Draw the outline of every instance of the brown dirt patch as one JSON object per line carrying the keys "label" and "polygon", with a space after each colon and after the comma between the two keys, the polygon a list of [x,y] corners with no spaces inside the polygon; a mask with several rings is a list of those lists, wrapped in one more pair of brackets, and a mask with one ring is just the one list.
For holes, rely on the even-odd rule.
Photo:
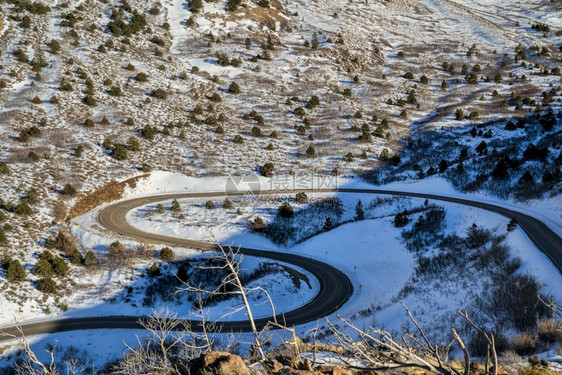
{"label": "brown dirt patch", "polygon": [[259,7],[259,6],[252,8],[241,8],[233,12],[229,12],[225,18],[226,21],[238,21],[246,19],[249,19],[265,25],[271,29],[274,29],[276,22],[280,23],[282,28],[286,27],[288,19],[282,6],[278,1],[272,1],[270,8]]}
{"label": "brown dirt patch", "polygon": [[102,204],[117,200],[121,198],[124,192],[126,187],[135,188],[139,180],[146,178],[150,175],[148,174],[142,174],[144,175],[137,176],[121,182],[111,181],[99,189],[89,193],[79,199],[70,211],[69,216],[71,218],[81,215],[93,209]]}

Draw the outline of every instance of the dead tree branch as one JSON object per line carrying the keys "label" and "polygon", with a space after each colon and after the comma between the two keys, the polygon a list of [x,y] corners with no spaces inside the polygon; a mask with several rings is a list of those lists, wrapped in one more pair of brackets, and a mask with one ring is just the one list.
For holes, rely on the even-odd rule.
{"label": "dead tree branch", "polygon": [[240,267],[243,257],[239,250],[235,250],[230,246],[224,246],[217,244],[217,255],[214,259],[218,262],[211,265],[199,266],[202,270],[216,269],[225,270],[227,274],[223,279],[219,286],[213,289],[207,289],[201,286],[193,286],[186,282],[182,282],[183,286],[178,292],[187,291],[210,296],[227,295],[236,295],[241,297],[242,301],[242,305],[245,310],[254,338],[253,344],[259,355],[261,360],[265,360],[265,355],[263,351],[260,337],[260,333],[257,329],[248,298],[248,294],[253,291],[260,290],[264,292],[269,300],[272,307],[273,314],[275,317],[275,310],[269,294],[262,288],[246,288],[243,284],[240,278]]}
{"label": "dead tree branch", "polygon": [[498,375],[498,361],[495,344],[495,339],[493,333],[489,333],[485,331],[474,323],[469,317],[467,311],[461,312],[463,311],[458,310],[459,315],[465,319],[476,331],[484,336],[488,344],[491,349],[493,361],[494,370],[493,371],[493,375]]}

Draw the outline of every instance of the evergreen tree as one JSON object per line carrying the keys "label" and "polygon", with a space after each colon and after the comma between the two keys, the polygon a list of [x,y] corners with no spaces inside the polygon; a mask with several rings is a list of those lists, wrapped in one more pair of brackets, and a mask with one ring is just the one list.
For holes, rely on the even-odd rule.
{"label": "evergreen tree", "polygon": [[508,224],[507,225],[507,231],[510,232],[517,228],[517,222],[515,218],[512,218]]}
{"label": "evergreen tree", "polygon": [[84,264],[87,268],[96,264],[96,258],[92,250],[89,250],[86,254],[84,258]]}
{"label": "evergreen tree", "polygon": [[0,162],[0,174],[4,174],[9,175],[10,173],[10,168],[7,163],[3,162]]}
{"label": "evergreen tree", "polygon": [[52,265],[54,274],[59,277],[63,277],[67,276],[68,266],[65,260],[60,257],[57,257],[53,260]]}
{"label": "evergreen tree", "polygon": [[239,85],[235,82],[233,81],[229,86],[228,91],[231,93],[237,94],[240,93],[240,89]]}
{"label": "evergreen tree", "polygon": [[163,260],[168,262],[173,261],[175,256],[173,250],[167,247],[166,247],[162,249],[160,253],[160,258]]}
{"label": "evergreen tree", "polygon": [[3,229],[0,229],[0,244],[8,242],[7,241],[7,237]]}
{"label": "evergreen tree", "polygon": [[233,205],[231,200],[227,197],[227,199],[226,197],[223,203],[223,208],[226,209],[232,209]]}
{"label": "evergreen tree", "polygon": [[52,278],[48,277],[44,277],[37,282],[37,289],[42,292],[45,293],[52,294],[56,293],[57,289],[57,287],[56,283]]}
{"label": "evergreen tree", "polygon": [[300,192],[296,194],[295,198],[295,202],[299,204],[306,204],[308,201],[308,197],[305,192]]}
{"label": "evergreen tree", "polygon": [[460,121],[464,119],[464,113],[462,109],[457,109],[455,112],[455,116],[456,120]]}
{"label": "evergreen tree", "polygon": [[25,198],[29,204],[33,204],[37,203],[37,190],[34,188],[32,188],[27,194]]}
{"label": "evergreen tree", "polygon": [[306,153],[309,156],[314,156],[315,154],[315,150],[313,146],[311,145],[307,148]]}
{"label": "evergreen tree", "polygon": [[33,271],[35,275],[44,277],[48,277],[52,276],[53,270],[50,262],[44,259],[40,259],[36,264]]}
{"label": "evergreen tree", "polygon": [[409,221],[409,219],[406,214],[406,212],[402,213],[399,213],[395,216],[394,221],[395,228],[396,227],[402,227],[406,225]]}
{"label": "evergreen tree", "polygon": [[113,158],[120,161],[125,160],[128,158],[127,149],[121,145],[115,145],[112,150],[112,154]]}
{"label": "evergreen tree", "polygon": [[15,213],[19,215],[28,215],[32,214],[32,210],[26,200],[21,200],[15,210]]}
{"label": "evergreen tree", "polygon": [[258,232],[262,232],[265,230],[266,226],[264,220],[259,216],[257,216],[254,220],[250,222],[250,226],[249,227],[250,231]]}
{"label": "evergreen tree", "polygon": [[19,261],[19,260],[15,259],[17,260],[11,260],[7,268],[6,275],[6,280],[11,283],[12,282],[17,282],[22,281],[26,278],[25,270]]}
{"label": "evergreen tree", "polygon": [[318,48],[319,44],[318,36],[316,32],[314,32],[312,37],[310,46],[313,50],[314,49]]}
{"label": "evergreen tree", "polygon": [[325,221],[324,225],[322,229],[323,231],[327,231],[331,230],[334,226],[332,221],[330,217],[327,217]]}
{"label": "evergreen tree", "polygon": [[149,270],[150,276],[155,277],[160,275],[160,270],[156,262],[154,262],[152,266],[151,266]]}
{"label": "evergreen tree", "polygon": [[203,1],[201,0],[189,0],[189,6],[190,10],[194,13],[196,13],[200,12],[203,8]]}
{"label": "evergreen tree", "polygon": [[39,259],[44,260],[45,260],[50,263],[54,260],[54,256],[53,255],[50,251],[46,250],[44,250],[40,255]]}
{"label": "evergreen tree", "polygon": [[266,46],[265,46],[267,50],[275,50],[275,46],[272,40],[271,35],[268,35],[266,42]]}
{"label": "evergreen tree", "polygon": [[364,220],[364,212],[362,202],[363,201],[359,200],[355,208],[355,215],[354,220],[357,221]]}
{"label": "evergreen tree", "polygon": [[75,249],[70,256],[70,261],[72,264],[79,265],[84,263],[84,259],[82,255],[79,250]]}
{"label": "evergreen tree", "polygon": [[176,199],[174,199],[171,206],[171,211],[175,213],[182,211],[180,205]]}
{"label": "evergreen tree", "polygon": [[128,139],[127,145],[127,149],[131,151],[138,151],[140,148],[140,143],[138,139],[136,137],[132,136]]}
{"label": "evergreen tree", "polygon": [[279,206],[278,211],[278,215],[281,217],[285,218],[289,218],[293,216],[294,212],[294,210],[292,206],[288,202],[284,202]]}

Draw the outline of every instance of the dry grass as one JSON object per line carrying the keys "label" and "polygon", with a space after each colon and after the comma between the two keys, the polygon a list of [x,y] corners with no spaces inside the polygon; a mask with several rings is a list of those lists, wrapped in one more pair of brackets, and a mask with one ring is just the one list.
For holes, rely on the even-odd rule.
{"label": "dry grass", "polygon": [[241,8],[233,12],[229,12],[225,17],[225,22],[230,21],[237,21],[249,19],[258,23],[263,24],[273,30],[277,22],[279,22],[282,30],[287,26],[288,17],[284,14],[286,13],[279,1],[273,0],[271,4],[270,8],[257,7],[249,8]]}
{"label": "dry grass", "polygon": [[116,200],[121,198],[124,192],[126,187],[133,189],[137,186],[138,181],[149,176],[147,173],[139,176],[125,180],[121,182],[111,181],[103,186],[103,187],[80,198],[70,210],[69,217],[72,218],[83,214],[102,204]]}
{"label": "dry grass", "polygon": [[524,333],[519,335],[514,336],[511,342],[511,346],[516,353],[520,355],[527,355],[531,354],[535,352],[537,347],[537,337],[534,335],[528,333]]}
{"label": "dry grass", "polygon": [[552,318],[537,321],[538,339],[542,342],[549,344],[556,342],[562,343],[562,322],[556,320]]}

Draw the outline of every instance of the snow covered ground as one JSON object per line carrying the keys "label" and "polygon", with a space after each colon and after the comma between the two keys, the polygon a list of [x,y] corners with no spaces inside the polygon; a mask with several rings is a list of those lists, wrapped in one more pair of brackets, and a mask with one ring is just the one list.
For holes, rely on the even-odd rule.
{"label": "snow covered ground", "polygon": [[[220,205],[222,198],[216,198],[217,208],[208,211],[204,207],[205,199],[180,199],[181,213],[153,214],[154,207],[142,207],[129,213],[128,218],[133,225],[143,230],[186,238],[221,242],[229,244],[298,254],[314,258],[333,265],[349,276],[354,286],[354,295],[337,313],[361,327],[376,325],[396,332],[402,329],[407,319],[397,297],[411,278],[416,262],[414,254],[406,249],[401,230],[392,225],[395,213],[425,205],[424,199],[414,198],[378,199],[386,197],[369,194],[337,193],[344,207],[340,222],[347,222],[354,217],[356,203],[361,200],[365,208],[366,221],[349,222],[302,242],[286,247],[276,245],[262,235],[247,232],[248,219],[258,214],[268,221],[274,218],[278,201],[244,206],[243,215],[235,215],[234,211],[242,202],[233,197],[234,209],[225,211]],[[562,302],[562,277],[546,256],[536,249],[520,228],[507,233],[508,218],[475,208],[440,202],[430,202],[443,206],[447,212],[444,234],[463,233],[474,223],[489,230],[495,235],[507,234],[505,241],[512,249],[512,255],[522,259],[521,272],[533,274],[543,285],[542,292]],[[60,316],[82,316],[118,314],[149,314],[153,308],[173,308],[179,315],[186,316],[186,308],[161,301],[151,308],[142,307],[136,296],[127,302],[116,297],[129,285],[135,285],[137,276],[147,264],[127,271],[86,276],[85,282],[96,286],[96,292],[105,294],[91,295],[86,299],[83,292],[68,300],[69,311]],[[470,305],[467,289],[475,286],[460,283],[436,286],[422,294],[410,294],[403,300],[413,312],[422,325],[449,317],[460,307]],[[225,186],[225,178],[195,179],[175,174],[157,172],[126,195],[130,198],[160,193],[218,191]],[[278,312],[287,311],[303,304],[313,296],[318,285],[310,275],[312,289],[304,284],[296,291],[287,277],[281,283],[277,275],[259,280],[271,295]],[[73,220],[73,230],[85,247],[93,247],[100,252],[114,239],[101,231],[95,220],[97,210]],[[224,314],[234,301],[224,301],[205,311],[209,320]],[[433,194],[457,194],[447,189],[446,183],[436,181],[424,187]],[[270,312],[269,305],[257,298],[255,316],[267,316]],[[362,182],[342,179],[337,182],[339,187],[372,187]],[[89,347],[97,336],[94,331],[84,336],[86,340],[77,347],[81,350]],[[423,185],[394,185],[397,190],[424,191]],[[555,211],[540,213],[553,221],[553,228],[561,226]],[[188,258],[196,256],[197,252],[175,248],[176,256]],[[243,268],[251,270],[256,267],[258,260],[246,256]],[[48,341],[48,337],[33,337],[34,347],[39,348]],[[302,334],[319,324],[324,325],[322,321],[297,327]],[[326,198],[330,193],[309,194],[309,198]],[[225,318],[236,320],[245,318],[242,312]],[[54,335],[61,338],[61,343],[73,334]],[[498,204],[498,200],[482,196],[483,201],[487,199]],[[536,208],[531,204],[526,209],[532,213]],[[305,209],[306,205],[295,205],[296,210]],[[103,351],[97,358],[98,363],[102,363]],[[183,220],[176,219],[179,214],[184,214]],[[27,319],[38,317],[27,313]],[[337,320],[335,313],[329,319]]]}
{"label": "snow covered ground", "polygon": [[[140,293],[127,303],[126,287],[144,287],[143,275],[152,262],[140,260],[128,269],[87,272],[73,265],[60,296],[47,296],[37,291],[32,270],[47,238],[54,235],[61,224],[53,224],[54,208],[58,202],[70,208],[78,198],[60,194],[65,183],[74,184],[80,197],[108,182],[139,175],[143,167],[183,173],[155,172],[124,197],[169,193],[254,189],[256,180],[262,181],[259,188],[300,187],[291,176],[304,172],[310,181],[313,171],[346,175],[374,170],[381,165],[381,151],[406,155],[408,141],[445,131],[469,149],[470,157],[478,158],[472,151],[483,138],[464,134],[489,120],[532,116],[539,111],[544,92],[560,86],[560,77],[549,72],[559,64],[562,21],[559,3],[546,1],[438,0],[406,1],[291,0],[265,10],[252,4],[233,13],[224,10],[224,1],[206,2],[200,15],[192,14],[185,0],[163,0],[159,14],[148,13],[145,0],[128,0],[134,9],[147,14],[146,32],[122,39],[104,31],[113,6],[121,6],[121,1],[93,2],[84,8],[83,1],[52,0],[52,13],[31,16],[33,28],[21,29],[9,3],[2,7],[3,23],[0,40],[0,78],[8,86],[0,91],[1,162],[7,162],[13,173],[0,176],[0,199],[15,205],[32,188],[37,188],[39,199],[30,218],[6,210],[9,242],[1,251],[19,259],[27,270],[27,280],[14,286],[0,278],[0,327],[10,324],[14,317],[23,320],[111,313],[139,314],[151,310],[139,305]],[[163,233],[303,254],[335,264],[352,277],[356,293],[340,312],[363,325],[373,323],[400,330],[404,315],[393,299],[408,282],[416,261],[391,219],[397,211],[424,203],[417,199],[401,199],[367,210],[368,221],[347,223],[305,241],[280,248],[265,237],[246,232],[248,220],[258,215],[272,221],[278,203],[233,200],[242,213],[222,210],[220,198],[214,211],[204,210],[204,200],[182,200],[183,215],[146,215],[142,207],[127,216],[135,226]],[[504,240],[523,261],[520,272],[530,272],[545,284],[543,290],[560,301],[560,275],[518,228]],[[425,322],[442,318],[468,297],[454,284],[445,299],[440,289],[408,297],[407,303]],[[443,204],[447,211],[445,233],[464,233],[473,222],[490,229],[494,234],[505,234],[507,219],[472,208]],[[515,208],[540,218],[562,236],[562,205],[560,197],[517,203],[476,192],[468,197]],[[71,227],[85,249],[104,256],[107,246],[117,239],[132,247],[134,242],[106,232],[95,223],[96,211],[73,220]],[[506,131],[503,122],[492,126],[493,141],[511,138],[550,147],[549,164],[560,152],[560,142],[540,129]],[[461,196],[447,181],[435,176],[418,181],[393,183],[383,188]],[[288,277],[269,277],[262,279],[279,295],[310,297],[317,286],[294,289]],[[273,162],[277,176],[270,180],[251,175],[244,181],[209,176],[251,173],[266,162]],[[353,218],[355,204],[360,198],[367,208],[373,195],[337,194],[344,204],[342,223]],[[26,62],[16,60],[13,51],[21,47],[31,60],[42,50],[48,64],[37,77]],[[129,151],[127,160],[116,161],[104,141],[127,146],[130,138],[140,141],[140,150]],[[438,143],[426,151],[432,168],[443,158],[452,163],[458,152],[445,154]],[[39,125],[42,135],[24,142],[17,139],[20,130]],[[91,80],[97,107],[84,104],[85,74]],[[75,29],[60,27],[62,13],[73,13],[81,20]],[[241,66],[219,66],[218,53],[241,59]],[[244,116],[252,111],[263,117],[262,136],[251,135],[257,119]],[[157,127],[160,132],[151,140],[140,137],[140,129],[147,124]],[[455,109],[480,112],[478,119],[455,120]],[[461,66],[472,72],[479,65],[478,85],[467,84]],[[371,186],[351,177],[336,180],[339,187]],[[321,105],[296,116],[312,95],[319,95]],[[101,352],[97,365],[106,359],[94,332],[87,346]],[[268,35],[273,41],[272,60],[261,59]],[[57,55],[44,47],[51,40],[60,40],[62,48]],[[192,258],[199,254],[189,249],[174,249],[178,258]],[[363,125],[368,125],[373,140],[365,142],[358,140]],[[419,104],[398,105],[413,89]],[[526,61],[514,61],[515,47],[525,46]],[[160,100],[149,95],[156,88],[166,89],[168,99]],[[516,107],[510,101],[513,94],[534,103]],[[234,80],[241,86],[241,94],[229,94],[226,88]],[[320,40],[318,49],[304,47],[315,32]],[[382,137],[373,134],[385,118],[390,122]],[[58,90],[62,78],[72,82],[73,92]],[[530,28],[538,22],[549,24],[550,34]],[[118,353],[119,333],[105,337]],[[122,88],[121,97],[107,95],[111,84]],[[139,82],[134,76],[141,71],[149,76],[149,82]],[[302,301],[295,297],[288,303],[278,308],[289,309]],[[559,91],[549,106],[560,111]],[[61,342],[74,341],[77,336],[60,333]],[[444,62],[456,66],[454,75],[442,66]],[[163,39],[164,46],[150,42],[153,35]],[[221,94],[222,102],[207,101],[215,93]],[[514,182],[526,171],[521,167],[512,176]],[[83,157],[74,156],[78,145],[84,146]],[[315,156],[306,157],[307,146],[314,146]],[[95,122],[93,129],[82,126],[87,118]],[[35,339],[40,349],[50,336]],[[235,135],[243,136],[243,146],[232,141]],[[256,260],[246,259],[249,270],[256,267]],[[213,314],[227,307],[222,303],[209,312]],[[428,313],[423,302],[439,307]],[[422,74],[429,78],[428,85],[419,82]],[[501,74],[502,82],[493,82],[494,75]],[[404,79],[405,72],[411,72],[415,79]],[[101,44],[108,46],[106,54],[99,51]],[[194,117],[198,104],[205,109]],[[268,314],[264,304],[257,313]],[[473,44],[477,52],[466,55]],[[304,135],[296,129],[306,124]],[[37,95],[42,104],[30,102]],[[39,159],[30,161],[31,150]],[[537,160],[524,167],[535,168]],[[319,199],[327,194],[310,194]]]}

